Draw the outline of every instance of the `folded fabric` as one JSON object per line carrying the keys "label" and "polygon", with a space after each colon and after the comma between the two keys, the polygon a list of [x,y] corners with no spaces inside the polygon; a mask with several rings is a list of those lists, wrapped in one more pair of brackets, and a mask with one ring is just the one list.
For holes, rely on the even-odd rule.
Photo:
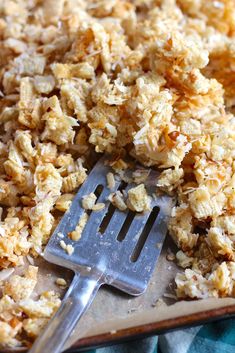
{"label": "folded fabric", "polygon": [[186,329],[179,330],[162,335],[129,342],[121,344],[89,351],[86,353],[231,353],[235,352],[235,319],[228,319],[212,323],[202,326],[198,326]]}

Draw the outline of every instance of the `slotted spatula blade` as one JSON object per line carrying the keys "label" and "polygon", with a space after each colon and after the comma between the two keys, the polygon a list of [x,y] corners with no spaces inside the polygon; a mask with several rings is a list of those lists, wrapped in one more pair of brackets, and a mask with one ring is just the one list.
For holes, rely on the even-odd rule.
{"label": "slotted spatula blade", "polygon": [[[104,157],[99,160],[74,198],[71,207],[65,214],[53,234],[45,250],[44,256],[46,260],[73,270],[76,274],[63,300],[60,308],[31,349],[29,353],[37,353],[41,352],[54,353],[60,352],[81,316],[91,303],[101,285],[108,284],[134,296],[142,294],[146,289],[160,253],[167,230],[167,223],[174,201],[171,197],[165,195],[152,197],[151,210],[141,214],[134,213],[130,211],[123,212],[113,207],[107,199],[111,191],[107,187],[106,175],[110,170]],[[106,204],[102,210],[91,212],[81,237],[80,241],[73,241],[66,235],[75,229],[85,211],[81,205],[82,197],[92,192],[97,195],[97,201]],[[149,195],[155,195],[158,173],[152,169],[144,185]],[[127,190],[134,186],[125,184],[120,180],[116,180],[115,187],[111,192]],[[61,239],[67,245],[72,245],[73,254],[68,254],[61,246]]]}

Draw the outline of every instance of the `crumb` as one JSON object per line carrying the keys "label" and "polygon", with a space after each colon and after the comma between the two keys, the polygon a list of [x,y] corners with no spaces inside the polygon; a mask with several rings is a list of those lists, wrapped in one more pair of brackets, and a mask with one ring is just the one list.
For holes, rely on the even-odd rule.
{"label": "crumb", "polygon": [[118,191],[109,195],[108,200],[116,207],[121,211],[125,211],[127,208],[127,206],[124,199],[123,194],[122,192],[118,190]]}
{"label": "crumb", "polygon": [[139,310],[141,306],[135,308],[131,308],[128,310],[128,314],[135,312]]}
{"label": "crumb", "polygon": [[59,238],[64,238],[64,234],[60,232],[58,232],[57,235]]}
{"label": "crumb", "polygon": [[66,250],[67,246],[65,242],[62,240],[61,239],[60,244],[61,248],[65,250]]}
{"label": "crumb", "polygon": [[[1,124],[0,159],[0,223],[1,257],[0,266],[1,276],[7,280],[1,282],[1,292],[10,292],[1,298],[1,307],[11,309],[1,310],[0,337],[3,348],[18,347],[23,343],[28,346],[37,336],[60,305],[60,301],[55,293],[41,295],[37,302],[31,298],[19,299],[25,294],[33,292],[34,281],[25,275],[17,277],[4,270],[17,269],[41,255],[61,217],[61,213],[68,212],[78,189],[85,181],[96,158],[102,154],[109,155],[115,175],[107,174],[107,184],[112,193],[109,198],[113,205],[123,211],[130,209],[135,212],[150,211],[155,188],[157,198],[166,193],[177,199],[177,206],[173,208],[168,224],[169,233],[178,247],[176,262],[184,270],[177,274],[175,280],[177,297],[181,299],[193,298],[228,297],[234,296],[235,261],[234,242],[235,233],[234,156],[235,109],[234,60],[235,7],[233,0],[215,1],[177,0],[100,1],[90,0],[88,6],[84,0],[75,1],[53,0],[43,1],[1,1],[0,33],[1,37],[1,91],[0,120]],[[94,197],[83,201],[85,209],[92,211],[104,210],[106,204],[94,202]],[[115,180],[138,184],[127,193],[115,190]],[[71,237],[79,239],[83,225],[79,224]],[[152,195],[148,195],[144,183],[153,185]],[[64,243],[65,251],[71,253],[74,248]],[[159,173],[148,175],[150,169]],[[168,254],[168,260],[172,261],[173,256]],[[13,290],[19,287],[18,295]],[[58,235],[58,241],[65,239]]]}
{"label": "crumb", "polygon": [[74,247],[73,246],[69,244],[68,246],[67,244],[67,249],[66,250],[68,254],[68,255],[72,255],[74,251]]}
{"label": "crumb", "polygon": [[176,257],[171,250],[171,249],[168,248],[167,251],[166,259],[169,261],[173,261],[177,258]]}
{"label": "crumb", "polygon": [[74,247],[70,244],[66,244],[62,239],[60,242],[60,244],[61,248],[65,250],[68,254],[68,255],[72,255],[74,251]]}
{"label": "crumb", "polygon": [[166,304],[162,298],[160,298],[158,299],[150,306],[158,308],[161,307],[166,306]]}
{"label": "crumb", "polygon": [[107,177],[107,184],[109,189],[112,190],[115,188],[115,184],[116,184],[115,180],[114,175],[113,173],[109,172],[106,177]]}
{"label": "crumb", "polygon": [[88,220],[88,215],[85,211],[80,218],[79,222],[74,231],[68,233],[68,237],[70,237],[73,241],[77,241],[81,238],[82,234],[83,231],[85,227]]}
{"label": "crumb", "polygon": [[67,281],[66,283],[65,279],[61,278],[57,278],[56,281],[56,283],[58,286],[65,287],[67,286]]}

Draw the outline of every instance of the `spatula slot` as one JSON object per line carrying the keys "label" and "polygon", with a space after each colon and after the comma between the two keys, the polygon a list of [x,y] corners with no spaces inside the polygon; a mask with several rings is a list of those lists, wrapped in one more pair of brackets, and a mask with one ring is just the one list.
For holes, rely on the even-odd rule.
{"label": "spatula slot", "polygon": [[94,192],[95,196],[96,194],[97,200],[99,198],[104,188],[105,187],[101,184],[97,185],[97,186]]}
{"label": "spatula slot", "polygon": [[160,210],[159,207],[155,206],[150,214],[142,232],[135,247],[130,259],[131,259],[132,262],[136,262],[137,261],[144,246],[148,236],[152,228]]}
{"label": "spatula slot", "polygon": [[119,184],[118,190],[121,191],[125,190],[128,184],[124,181],[121,181],[120,186]]}
{"label": "spatula slot", "polygon": [[129,211],[126,218],[120,231],[117,237],[117,239],[119,242],[123,241],[126,235],[133,220],[135,216],[135,213],[133,211]]}
{"label": "spatula slot", "polygon": [[[106,213],[101,223],[99,228],[99,232],[103,235],[105,232],[115,211],[116,209],[116,208],[111,202]],[[117,190],[121,191],[122,190],[126,188],[127,184],[123,181],[122,181],[119,186]]]}
{"label": "spatula slot", "polygon": [[107,227],[114,213],[116,208],[115,207],[113,204],[110,204],[106,213],[101,223],[99,228],[99,232],[102,234],[104,234]]}

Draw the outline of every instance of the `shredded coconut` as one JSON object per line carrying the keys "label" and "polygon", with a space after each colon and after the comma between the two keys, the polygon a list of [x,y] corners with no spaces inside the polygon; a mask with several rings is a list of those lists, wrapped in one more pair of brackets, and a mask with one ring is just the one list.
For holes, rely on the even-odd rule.
{"label": "shredded coconut", "polygon": [[[235,193],[235,87],[234,83],[235,53],[234,37],[235,31],[235,6],[233,0],[213,1],[179,0],[138,1],[122,0],[66,0],[31,1],[31,0],[2,1],[0,22],[1,46],[1,96],[0,119],[1,128],[0,157],[0,213],[5,210],[0,222],[0,271],[23,265],[26,255],[30,260],[41,254],[63,213],[69,210],[73,197],[86,178],[93,161],[94,152],[112,155],[111,167],[124,181],[138,184],[126,194],[119,191],[115,192],[115,179],[111,173],[107,175],[107,184],[111,193],[109,200],[123,212],[128,208],[139,213],[152,207],[144,185],[149,175],[139,165],[130,178],[125,172],[130,168],[129,156],[143,166],[161,169],[159,178],[153,181],[158,193],[162,191],[177,196],[178,204],[173,210],[169,225],[170,234],[179,248],[176,262],[185,269],[176,278],[176,293],[179,298],[200,298],[234,296],[234,287]],[[30,296],[37,280],[26,275],[18,276],[7,271],[1,274],[7,280],[2,285],[3,296],[1,300],[0,340],[2,345],[14,347],[37,336],[61,302],[55,293],[42,294],[36,302]],[[104,209],[105,204],[95,202],[90,209],[89,200],[83,199],[84,207],[91,211]],[[73,247],[61,240],[62,247],[71,254]],[[74,237],[79,239],[81,224],[75,229]]]}

